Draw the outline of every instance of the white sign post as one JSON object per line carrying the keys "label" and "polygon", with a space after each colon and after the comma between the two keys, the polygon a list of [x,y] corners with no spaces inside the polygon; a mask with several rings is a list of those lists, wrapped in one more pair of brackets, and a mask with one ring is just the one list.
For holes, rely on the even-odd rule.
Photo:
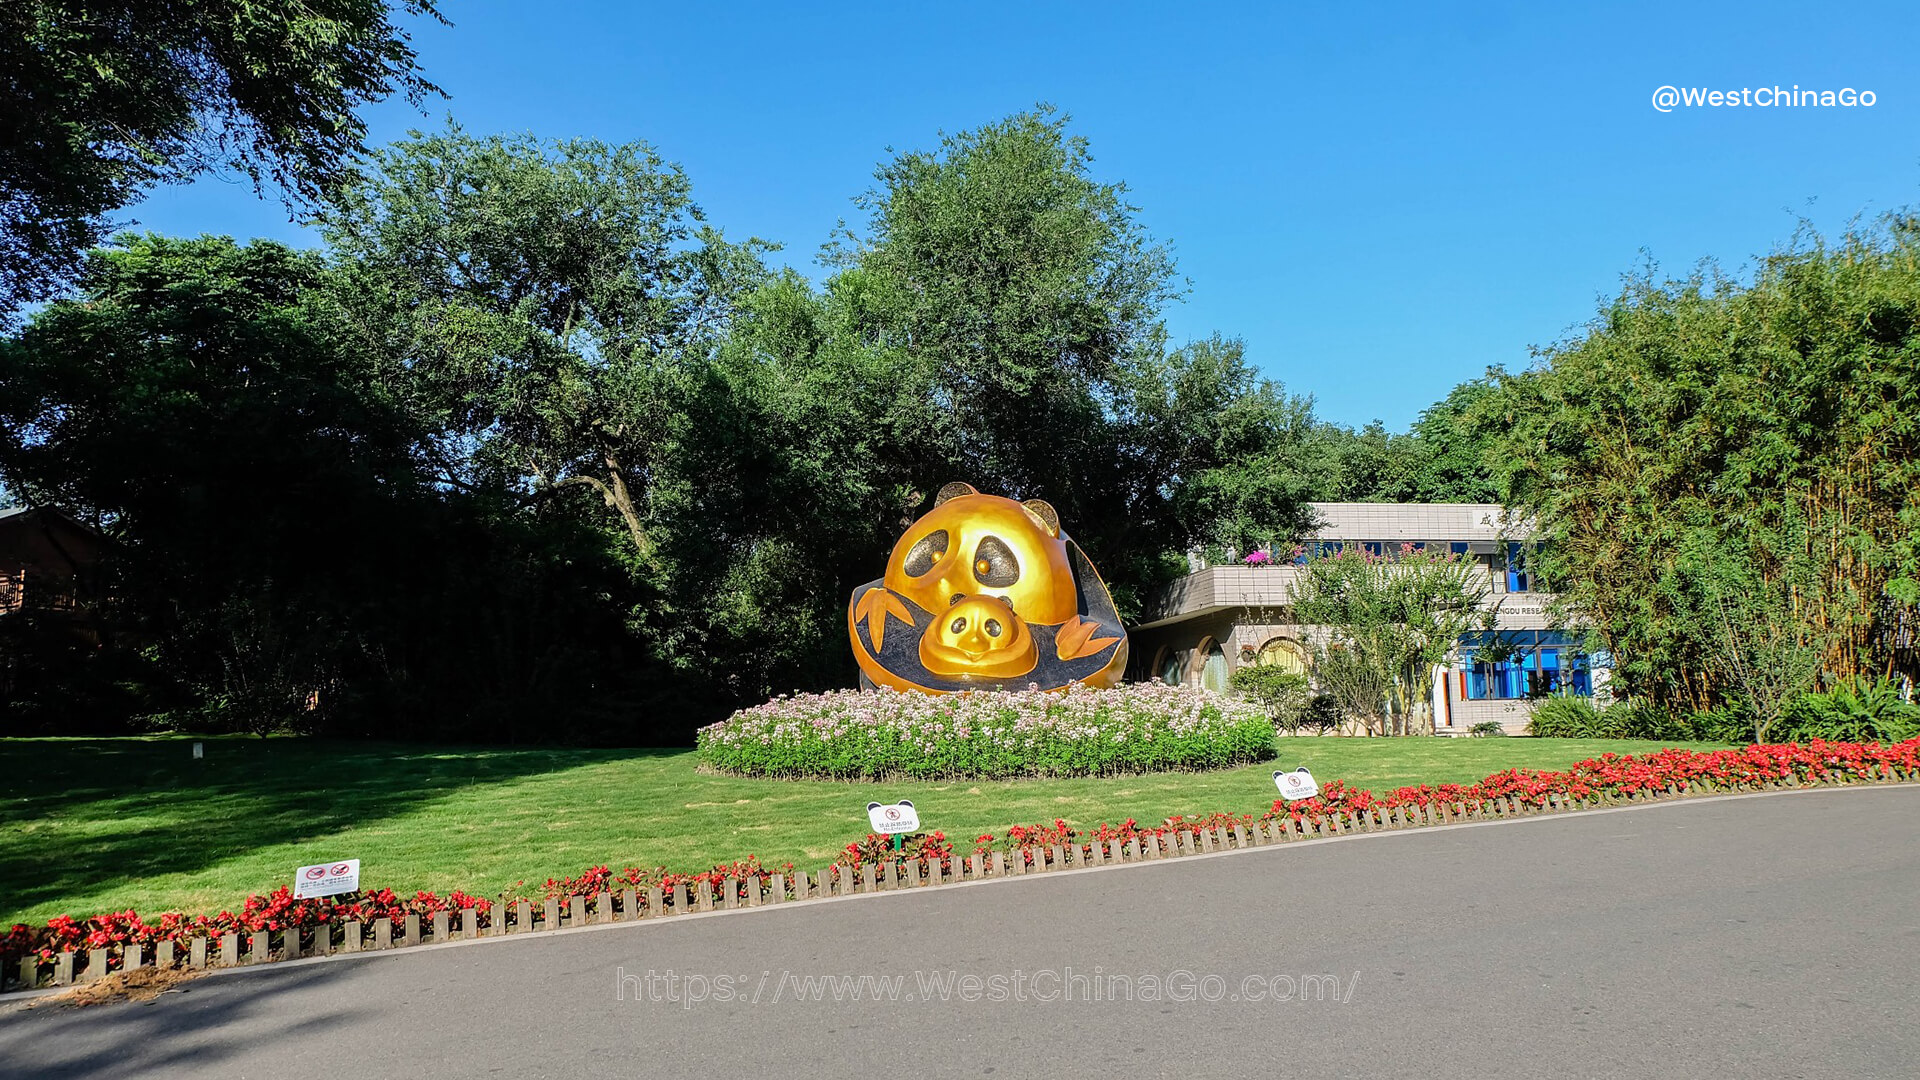
{"label": "white sign post", "polygon": [[911,801],[903,800],[895,804],[869,803],[867,808],[871,825],[875,832],[884,835],[916,832],[920,826],[914,805]]}
{"label": "white sign post", "polygon": [[295,899],[307,899],[359,891],[360,862],[357,858],[329,863],[300,867],[296,872],[293,894]]}
{"label": "white sign post", "polygon": [[1274,771],[1273,778],[1282,797],[1290,802],[1315,796],[1319,791],[1317,783],[1305,766],[1293,771]]}

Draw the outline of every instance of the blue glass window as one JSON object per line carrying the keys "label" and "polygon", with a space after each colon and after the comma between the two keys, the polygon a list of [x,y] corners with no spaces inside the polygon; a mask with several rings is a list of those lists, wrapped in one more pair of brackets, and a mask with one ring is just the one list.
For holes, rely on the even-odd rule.
{"label": "blue glass window", "polygon": [[1531,576],[1527,569],[1524,548],[1520,542],[1509,542],[1507,550],[1506,591],[1512,593],[1531,591]]}
{"label": "blue glass window", "polygon": [[1561,631],[1517,631],[1471,632],[1460,639],[1461,666],[1460,693],[1466,700],[1519,700],[1559,693],[1592,696],[1591,661],[1579,636]]}

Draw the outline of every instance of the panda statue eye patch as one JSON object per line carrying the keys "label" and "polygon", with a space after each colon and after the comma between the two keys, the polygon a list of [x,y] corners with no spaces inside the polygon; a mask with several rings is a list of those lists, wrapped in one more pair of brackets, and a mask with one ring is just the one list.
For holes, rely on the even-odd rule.
{"label": "panda statue eye patch", "polygon": [[904,572],[913,577],[920,577],[929,572],[937,561],[944,555],[949,545],[949,533],[943,529],[930,533],[915,544],[908,554],[903,565]]}
{"label": "panda statue eye patch", "polygon": [[1020,567],[1011,548],[997,537],[988,536],[982,539],[977,548],[973,568],[977,580],[984,586],[998,588],[1011,586],[1019,580]]}

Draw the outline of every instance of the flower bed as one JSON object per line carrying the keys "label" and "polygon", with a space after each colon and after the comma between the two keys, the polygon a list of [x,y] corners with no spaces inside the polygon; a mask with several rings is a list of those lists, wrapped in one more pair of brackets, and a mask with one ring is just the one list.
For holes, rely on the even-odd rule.
{"label": "flower bed", "polygon": [[[976,838],[972,853],[1003,855],[1017,870],[1099,862],[1090,847],[1114,841],[1193,848],[1206,833],[1287,821],[1296,835],[1312,834],[1336,819],[1384,824],[1408,820],[1404,811],[1446,808],[1467,813],[1595,804],[1657,793],[1693,794],[1763,789],[1780,783],[1827,784],[1920,779],[1920,738],[1892,745],[1819,742],[1703,752],[1675,748],[1641,756],[1607,754],[1560,771],[1509,769],[1473,784],[1401,787],[1383,796],[1331,780],[1316,797],[1287,804],[1277,799],[1260,813],[1217,813],[1144,825],[1134,820],[1077,828],[1064,821],[1015,826]],[[390,890],[372,890],[341,897],[295,901],[287,889],[249,898],[239,911],[193,917],[171,912],[146,921],[130,910],[79,920],[62,915],[37,928],[15,923],[0,945],[8,978],[25,969],[37,984],[50,972],[59,953],[105,949],[109,971],[121,968],[123,951],[138,946],[145,963],[152,963],[159,943],[176,945],[175,964],[185,962],[188,941],[236,933],[263,947],[262,935],[295,934],[305,955],[324,934],[329,947],[351,922],[358,924],[472,910],[479,928],[551,929],[531,903],[605,897],[615,905],[661,903],[664,911],[621,910],[621,918],[672,913],[684,903],[689,886],[732,907],[770,897],[776,874],[796,882],[792,863],[770,868],[751,858],[696,873],[594,867],[573,878],[550,879],[529,890],[524,881],[491,900],[456,891],[443,898],[426,891],[404,900]],[[821,886],[912,864],[935,877],[959,852],[942,831],[907,836],[897,851],[890,839],[870,834],[847,845],[835,863],[819,872]]]}
{"label": "flower bed", "polygon": [[992,692],[932,695],[884,690],[780,697],[701,730],[697,740],[702,765],[715,771],[757,777],[842,779],[1070,777],[1220,768],[1273,758],[1272,725],[1257,708],[1195,688],[1149,683],[1102,689],[1072,687],[1062,692]]}

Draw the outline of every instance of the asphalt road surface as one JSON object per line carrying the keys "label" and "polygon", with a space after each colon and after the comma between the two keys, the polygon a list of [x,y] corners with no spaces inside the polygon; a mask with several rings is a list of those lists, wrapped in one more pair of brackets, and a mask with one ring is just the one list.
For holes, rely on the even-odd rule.
{"label": "asphalt road surface", "polygon": [[276,966],[208,977],[150,1003],[0,1011],[0,1074],[10,1077],[658,1077],[1053,1077],[1540,1076],[1903,1077],[1920,1075],[1920,787],[1812,791],[1369,836],[1129,867],[318,963]]}

